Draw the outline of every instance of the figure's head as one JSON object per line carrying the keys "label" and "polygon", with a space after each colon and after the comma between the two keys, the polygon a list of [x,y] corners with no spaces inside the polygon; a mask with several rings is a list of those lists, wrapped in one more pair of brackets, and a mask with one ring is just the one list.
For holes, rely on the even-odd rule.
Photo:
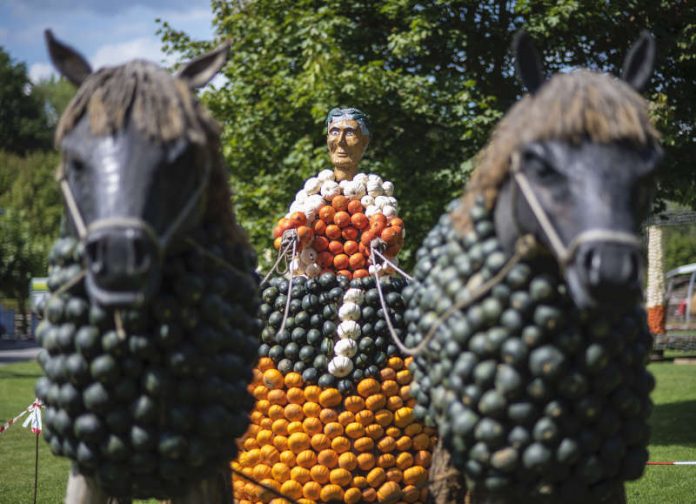
{"label": "figure's head", "polygon": [[327,116],[327,144],[332,164],[336,170],[338,179],[351,178],[357,172],[357,168],[369,143],[370,135],[367,116],[357,108],[333,108]]}
{"label": "figure's head", "polygon": [[57,40],[47,31],[46,36],[51,58],[59,72],[79,88],[60,120],[56,134],[56,141],[63,154],[59,177],[68,212],[68,224],[86,248],[86,283],[89,296],[103,305],[128,306],[144,304],[159,287],[163,260],[171,244],[199,224],[204,213],[216,155],[218,131],[216,122],[204,112],[195,99],[194,90],[206,84],[225,63],[228,45],[223,46],[187,64],[175,76],[150,61],[135,60],[120,66],[104,68],[94,72],[78,52]]}
{"label": "figure's head", "polygon": [[519,236],[533,235],[555,260],[578,307],[619,310],[637,303],[641,296],[642,262],[640,224],[649,211],[656,168],[661,157],[658,134],[650,123],[647,104],[639,94],[653,72],[654,41],[644,33],[626,57],[622,78],[582,70],[545,79],[540,59],[527,35],[518,36],[514,45],[519,73],[530,94],[514,106],[498,126],[488,147],[483,151],[470,183],[473,192],[485,195],[489,203],[496,206],[496,231],[509,252]]}

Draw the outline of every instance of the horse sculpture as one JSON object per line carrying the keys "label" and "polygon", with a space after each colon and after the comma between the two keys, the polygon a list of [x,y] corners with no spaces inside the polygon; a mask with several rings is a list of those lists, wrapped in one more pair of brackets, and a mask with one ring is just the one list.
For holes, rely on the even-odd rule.
{"label": "horse sculpture", "polygon": [[465,193],[430,233],[419,252],[415,284],[406,288],[408,334],[406,342],[420,351],[414,362],[414,393],[418,402],[416,414],[437,425],[443,443],[431,466],[431,489],[437,502],[462,502],[468,487],[468,499],[476,503],[622,502],[624,481],[640,477],[647,458],[649,396],[655,381],[644,367],[651,342],[640,301],[642,270],[639,225],[649,210],[653,174],[661,156],[658,135],[649,120],[646,102],[637,93],[647,82],[653,70],[654,42],[645,32],[626,57],[622,79],[582,70],[545,79],[539,57],[528,35],[520,33],[514,43],[518,72],[530,93],[508,111],[479,157]]}
{"label": "horse sculpture", "polygon": [[46,318],[36,332],[44,349],[38,358],[46,374],[37,384],[37,394],[46,404],[46,438],[55,454],[69,457],[74,463],[66,500],[70,503],[128,502],[131,498],[173,498],[178,502],[226,502],[231,500],[228,463],[237,454],[235,439],[245,432],[253,401],[246,388],[256,356],[259,330],[255,317],[258,304],[255,256],[233,214],[226,172],[219,150],[219,126],[196,101],[194,91],[207,83],[226,62],[227,44],[188,63],[174,76],[155,64],[139,60],[93,72],[83,56],[45,32],[52,61],[61,74],[80,88],[58,123],[56,142],[64,155],[57,174],[67,209],[66,230],[49,257],[51,296],[45,307]]}

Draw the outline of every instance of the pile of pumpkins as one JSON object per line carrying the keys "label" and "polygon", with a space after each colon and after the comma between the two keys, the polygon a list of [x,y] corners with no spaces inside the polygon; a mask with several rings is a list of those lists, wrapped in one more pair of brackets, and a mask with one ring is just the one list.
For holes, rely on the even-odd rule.
{"label": "pile of pumpkins", "polygon": [[245,248],[224,245],[224,230],[215,228],[199,233],[198,240],[212,254],[236,267],[234,271],[222,267],[191,248],[168,257],[160,293],[146,308],[114,311],[89,300],[81,276],[84,252],[77,240],[66,236],[56,242],[49,257],[49,288],[52,294],[40,310],[46,316],[37,329],[37,339],[42,348],[37,358],[45,374],[37,383],[36,394],[45,403],[44,434],[53,454],[70,458],[84,475],[93,477],[108,495],[127,498],[169,498],[185,493],[189,485],[219,472],[220,467],[237,454],[236,439],[247,430],[253,398],[247,389],[258,348],[258,294],[254,271],[255,259]]}
{"label": "pile of pumpkins", "polygon": [[262,302],[258,315],[263,325],[257,368],[249,390],[256,400],[248,432],[239,441],[240,457],[231,466],[249,479],[233,475],[234,498],[241,503],[271,502],[277,495],[249,480],[257,481],[301,503],[328,502],[425,502],[427,495],[428,470],[435,439],[434,429],[416,420],[411,392],[411,359],[401,357],[390,336],[387,318],[399,337],[405,337],[403,290],[407,281],[387,274],[388,269],[369,262],[371,242],[379,236],[385,243],[384,255],[394,260],[403,242],[403,222],[397,215],[392,184],[374,175],[357,174],[352,181],[335,182],[331,170],[326,170],[309,179],[273,232],[276,248],[284,247],[282,239],[285,230],[296,229],[300,251],[290,267],[291,277],[275,276],[261,287]]}

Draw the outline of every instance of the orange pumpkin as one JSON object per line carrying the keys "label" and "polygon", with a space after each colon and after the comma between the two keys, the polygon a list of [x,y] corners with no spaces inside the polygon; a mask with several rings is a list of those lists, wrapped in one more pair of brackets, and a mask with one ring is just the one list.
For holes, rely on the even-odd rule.
{"label": "orange pumpkin", "polygon": [[292,229],[297,227],[306,225],[307,221],[306,215],[303,212],[297,211],[292,213],[289,217],[289,223]]}
{"label": "orange pumpkin", "polygon": [[386,480],[386,473],[384,469],[380,467],[374,467],[366,476],[368,483],[374,488],[381,486]]}
{"label": "orange pumpkin", "polygon": [[328,224],[325,232],[326,236],[329,240],[337,240],[341,238],[341,228],[335,224],[330,224],[329,226]]}
{"label": "orange pumpkin", "polygon": [[[334,267],[338,270],[343,270],[347,271],[349,264],[349,257],[345,254],[342,253],[334,256],[333,263]],[[347,274],[343,276],[348,276]]]}
{"label": "orange pumpkin", "polygon": [[349,213],[345,211],[337,211],[334,217],[334,223],[341,228],[347,227],[351,222],[351,218]]}
{"label": "orange pumpkin", "polygon": [[377,498],[378,502],[385,503],[395,503],[401,498],[402,494],[401,487],[397,483],[390,481],[386,481],[377,491]]}
{"label": "orange pumpkin", "polygon": [[337,211],[343,211],[347,210],[348,202],[349,202],[348,198],[342,195],[338,195],[333,198],[331,202],[331,206]]}
{"label": "orange pumpkin", "polygon": [[331,439],[326,435],[322,433],[318,433],[313,435],[310,441],[312,447],[315,451],[319,452],[326,449],[330,448],[331,444]]}
{"label": "orange pumpkin", "polygon": [[328,482],[329,478],[330,470],[326,466],[322,465],[315,465],[310,468],[310,474],[312,479],[316,482],[320,484],[324,484],[324,483]]}
{"label": "orange pumpkin", "polygon": [[361,230],[366,229],[369,225],[369,220],[364,213],[359,212],[355,213],[351,216],[351,223],[356,229]]}
{"label": "orange pumpkin", "polygon": [[406,451],[398,454],[396,458],[396,466],[403,471],[414,465],[414,458],[412,454]]}
{"label": "orange pumpkin", "polygon": [[320,497],[321,486],[318,482],[314,481],[309,481],[303,485],[303,497],[312,501],[318,501]]}
{"label": "orange pumpkin", "polygon": [[324,449],[319,452],[317,458],[318,463],[331,469],[337,466],[338,462],[338,454],[332,449]]}
{"label": "orange pumpkin", "polygon": [[342,231],[342,236],[344,240],[357,240],[359,235],[359,230],[352,226],[348,225],[348,226],[344,227]]}
{"label": "orange pumpkin", "polygon": [[363,211],[363,207],[360,201],[360,200],[355,199],[350,201],[349,200],[347,207],[348,212],[352,215]]}
{"label": "orange pumpkin", "polygon": [[310,471],[302,467],[296,466],[291,469],[290,474],[290,478],[295,481],[303,485],[308,482],[311,478]]}
{"label": "orange pumpkin", "polygon": [[319,417],[321,410],[321,406],[315,402],[305,402],[302,406],[303,413],[306,417],[310,418],[314,418]]}
{"label": "orange pumpkin", "polygon": [[323,221],[328,225],[333,223],[333,219],[336,211],[332,206],[328,205],[319,208],[319,218]]}
{"label": "orange pumpkin", "polygon": [[344,495],[344,490],[339,486],[334,484],[330,484],[325,486],[321,490],[320,495],[320,499],[325,502],[339,501],[343,501]]}
{"label": "orange pumpkin", "polygon": [[364,278],[369,276],[369,272],[367,269],[361,268],[363,269],[356,269],[353,273],[353,278]]}
{"label": "orange pumpkin", "polygon": [[357,455],[357,459],[358,467],[364,471],[368,471],[374,467],[376,463],[376,460],[373,454],[365,452],[366,453],[361,453]]}
{"label": "orange pumpkin", "polygon": [[349,257],[349,267],[353,270],[365,269],[364,268],[366,261],[365,257],[359,253],[355,253]]}
{"label": "orange pumpkin", "polygon": [[350,452],[343,452],[338,458],[338,466],[349,471],[353,471],[357,466],[358,462],[357,461],[357,457],[354,453]]}
{"label": "orange pumpkin", "polygon": [[317,462],[317,458],[315,452],[312,450],[305,450],[296,455],[296,464],[300,466],[308,469],[314,466]]}
{"label": "orange pumpkin", "polygon": [[361,501],[362,493],[358,488],[348,488],[344,494],[344,504],[356,504]]}
{"label": "orange pumpkin", "polygon": [[325,408],[332,408],[338,406],[341,402],[342,398],[340,392],[335,388],[328,388],[320,393],[319,399],[319,403]]}
{"label": "orange pumpkin", "polygon": [[[312,245],[314,249],[318,252],[322,252],[328,249],[329,241],[325,236],[315,236],[315,238]],[[321,222],[323,221],[318,221]]]}
{"label": "orange pumpkin", "polygon": [[341,241],[337,240],[333,240],[329,242],[328,248],[329,252],[335,255],[342,254],[344,251],[344,245]]}

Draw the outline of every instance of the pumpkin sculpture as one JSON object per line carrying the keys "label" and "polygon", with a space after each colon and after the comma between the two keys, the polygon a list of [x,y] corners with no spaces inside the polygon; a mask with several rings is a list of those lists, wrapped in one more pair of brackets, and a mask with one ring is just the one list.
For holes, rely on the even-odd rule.
{"label": "pumpkin sculpture", "polygon": [[628,55],[622,80],[586,71],[557,75],[545,83],[538,57],[526,34],[518,35],[515,46],[520,73],[531,94],[518,103],[500,123],[489,146],[482,152],[464,198],[450,208],[426,239],[419,252],[414,284],[403,291],[409,305],[405,315],[408,331],[407,344],[426,349],[414,361],[415,416],[436,423],[445,447],[436,460],[449,460],[456,471],[448,471],[432,489],[437,502],[462,501],[455,491],[468,489],[473,503],[625,502],[622,482],[640,477],[647,459],[649,396],[655,381],[645,367],[651,341],[641,304],[639,223],[649,208],[650,177],[660,158],[660,148],[643,99],[636,93],[650,77],[654,48],[651,36],[644,34]]}
{"label": "pumpkin sculpture", "polygon": [[37,357],[45,375],[37,382],[36,393],[46,406],[44,433],[53,453],[72,459],[75,468],[69,480],[67,502],[107,503],[115,498],[185,498],[187,502],[223,502],[232,497],[214,481],[228,479],[227,462],[238,453],[234,439],[244,434],[253,400],[247,390],[258,345],[258,301],[254,254],[232,213],[226,171],[220,155],[218,126],[194,99],[194,89],[207,83],[226,61],[226,45],[188,64],[175,77],[153,63],[139,60],[93,72],[83,57],[47,33],[49,49],[58,69],[80,88],[58,124],[57,141],[64,153],[59,178],[68,210],[66,234],[56,242],[50,254],[48,287],[52,294],[43,308],[45,318],[37,329],[37,339],[43,348]]}
{"label": "pumpkin sculpture", "polygon": [[[276,249],[288,250],[288,230],[294,230],[296,256],[290,263],[290,278],[275,276],[262,286],[260,316],[263,323],[259,363],[249,389],[256,399],[250,429],[240,441],[240,455],[231,467],[247,477],[233,477],[234,497],[241,503],[269,502],[279,496],[252,481],[259,482],[298,502],[424,502],[435,431],[415,420],[411,393],[410,359],[403,359],[391,341],[386,316],[399,335],[404,333],[402,292],[406,281],[384,274],[388,271],[371,251],[377,246],[392,262],[403,241],[403,221],[398,217],[393,185],[377,176],[356,173],[357,162],[348,169],[341,162],[341,145],[358,161],[363,152],[351,151],[350,145],[366,145],[364,117],[357,110],[338,110],[330,112],[328,124],[330,152],[334,147],[336,171],[325,170],[307,181],[273,232]],[[380,298],[381,289],[386,311]]]}

